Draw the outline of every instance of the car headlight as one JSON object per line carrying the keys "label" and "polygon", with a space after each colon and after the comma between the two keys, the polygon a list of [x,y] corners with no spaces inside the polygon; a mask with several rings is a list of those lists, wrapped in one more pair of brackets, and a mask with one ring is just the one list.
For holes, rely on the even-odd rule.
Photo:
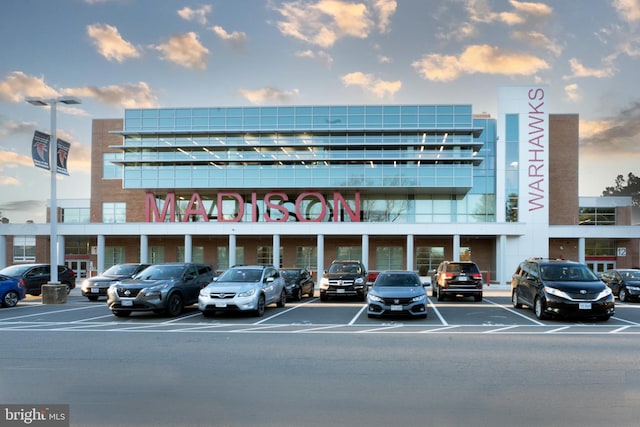
{"label": "car headlight", "polygon": [[627,286],[627,289],[633,291],[640,291],[640,287],[634,286]]}
{"label": "car headlight", "polygon": [[380,302],[384,302],[383,298],[380,297],[374,294],[370,293],[366,296],[368,297],[370,301]]}
{"label": "car headlight", "polygon": [[363,285],[364,283],[364,279],[361,277],[359,277],[355,279],[354,282],[357,285]]}
{"label": "car headlight", "polygon": [[82,288],[85,289],[89,287],[90,283],[89,281],[85,279],[85,281],[84,279],[81,285]]}
{"label": "car headlight", "polygon": [[166,284],[162,285],[141,289],[140,293],[141,295],[147,297],[153,298],[160,297],[163,289],[165,289],[169,286]]}
{"label": "car headlight", "polygon": [[320,283],[319,287],[323,289],[327,289],[329,286],[329,282],[328,278],[325,278],[323,277],[320,282]]}
{"label": "car headlight", "polygon": [[597,300],[607,297],[612,294],[612,290],[608,287],[607,287],[597,295],[595,299]]}
{"label": "car headlight", "polygon": [[566,292],[550,287],[546,286],[542,289],[547,293],[554,296],[569,300],[573,300],[572,299]]}
{"label": "car headlight", "polygon": [[256,293],[256,289],[251,289],[246,291],[238,293],[237,296],[240,297],[248,297],[252,296]]}
{"label": "car headlight", "polygon": [[420,296],[413,297],[411,301],[414,302],[422,302],[426,300],[426,295],[418,295]]}
{"label": "car headlight", "polygon": [[204,288],[200,290],[199,295],[203,297],[208,297],[210,293],[209,292],[209,291],[205,289],[207,288]]}

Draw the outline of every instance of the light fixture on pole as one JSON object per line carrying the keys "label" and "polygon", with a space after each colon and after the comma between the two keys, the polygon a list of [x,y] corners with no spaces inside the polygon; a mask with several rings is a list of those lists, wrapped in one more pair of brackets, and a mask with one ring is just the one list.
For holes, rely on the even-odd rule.
{"label": "light fixture on pole", "polygon": [[74,97],[66,96],[61,96],[54,98],[47,98],[29,97],[25,100],[31,104],[37,106],[50,106],[50,129],[51,135],[49,143],[49,152],[50,156],[49,163],[51,180],[50,181],[50,246],[50,284],[58,284],[58,266],[57,223],[58,223],[57,210],[56,180],[57,168],[57,143],[56,120],[56,107],[57,103],[72,104],[81,104],[80,100]]}

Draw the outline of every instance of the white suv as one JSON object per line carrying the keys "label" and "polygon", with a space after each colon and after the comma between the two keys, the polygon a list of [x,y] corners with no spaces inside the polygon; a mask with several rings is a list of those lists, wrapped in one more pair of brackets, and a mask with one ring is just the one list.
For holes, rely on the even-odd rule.
{"label": "white suv", "polygon": [[257,265],[253,266],[232,266],[199,292],[198,307],[204,316],[213,316],[216,312],[229,311],[252,312],[257,316],[263,316],[266,305],[275,303],[279,307],[284,307],[286,303],[286,293],[284,280],[277,269],[273,266],[264,266]]}

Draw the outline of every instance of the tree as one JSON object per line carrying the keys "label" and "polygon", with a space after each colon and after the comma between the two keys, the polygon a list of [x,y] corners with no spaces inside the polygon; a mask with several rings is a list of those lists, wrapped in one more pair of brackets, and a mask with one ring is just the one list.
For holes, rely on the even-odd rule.
{"label": "tree", "polygon": [[632,198],[633,206],[640,206],[640,177],[635,176],[631,171],[627,176],[626,181],[623,175],[618,175],[615,181],[615,185],[613,186],[606,187],[602,194],[604,196],[631,196]]}

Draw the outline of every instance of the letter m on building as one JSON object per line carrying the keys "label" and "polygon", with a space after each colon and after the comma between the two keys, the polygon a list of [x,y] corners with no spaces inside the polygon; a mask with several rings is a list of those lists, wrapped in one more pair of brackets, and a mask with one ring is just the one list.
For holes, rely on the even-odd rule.
{"label": "letter m on building", "polygon": [[176,198],[175,193],[171,192],[166,195],[162,208],[162,212],[161,214],[158,205],[160,201],[156,197],[154,193],[148,192],[145,195],[145,222],[167,222],[167,212],[169,215],[169,222],[175,222],[176,214]]}

